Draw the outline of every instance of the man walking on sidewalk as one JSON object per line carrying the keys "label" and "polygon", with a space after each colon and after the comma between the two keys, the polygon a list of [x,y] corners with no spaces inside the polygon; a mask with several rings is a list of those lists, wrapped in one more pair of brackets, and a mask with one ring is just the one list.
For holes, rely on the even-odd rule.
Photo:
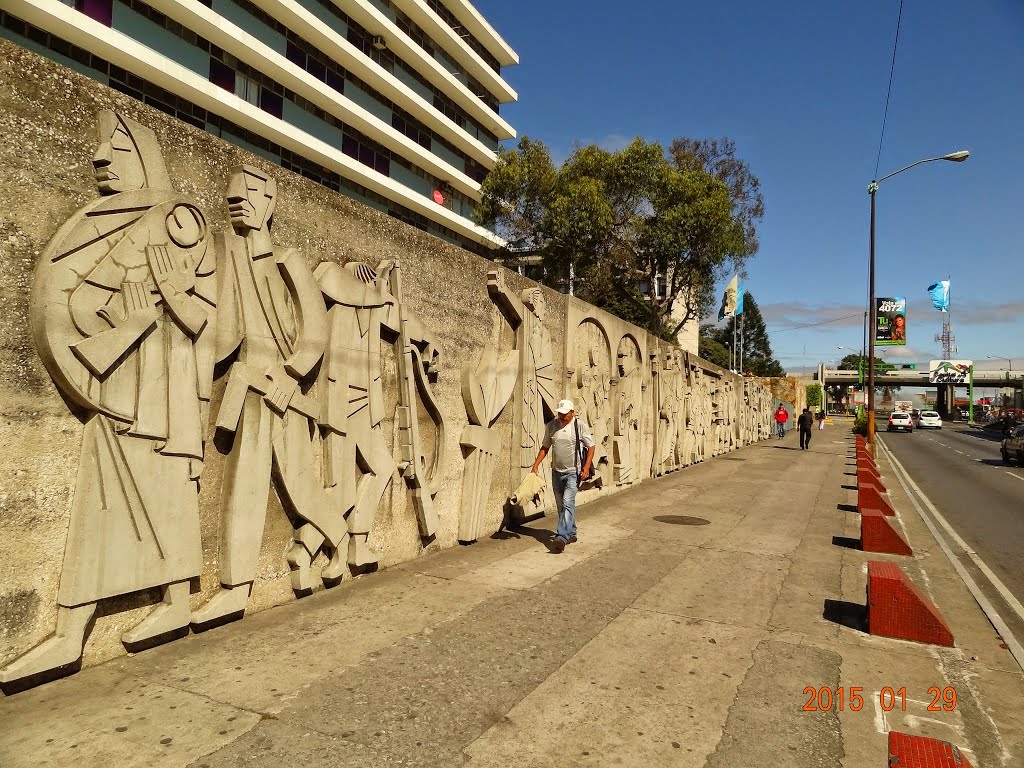
{"label": "man walking on sidewalk", "polygon": [[814,418],[808,408],[804,408],[797,421],[797,425],[799,430],[800,444],[801,449],[808,449],[810,443],[814,421]]}
{"label": "man walking on sidewalk", "polygon": [[[553,544],[554,553],[562,553],[567,544],[576,542],[575,499],[581,479],[589,476],[595,451],[595,443],[588,425],[575,418],[573,400],[562,400],[558,403],[556,418],[545,424],[545,433],[542,444],[532,469],[535,474],[548,452],[552,452],[552,485],[558,512],[557,532]],[[581,458],[581,445],[587,450]]]}
{"label": "man walking on sidewalk", "polygon": [[788,410],[780,403],[774,415],[777,426],[777,434],[780,439],[784,437],[785,433],[785,426],[789,418]]}

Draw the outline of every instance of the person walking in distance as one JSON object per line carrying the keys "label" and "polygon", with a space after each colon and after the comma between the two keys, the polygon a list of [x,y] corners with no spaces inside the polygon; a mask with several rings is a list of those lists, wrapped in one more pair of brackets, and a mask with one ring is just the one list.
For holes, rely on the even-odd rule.
{"label": "person walking in distance", "polygon": [[780,404],[777,409],[774,415],[777,426],[777,434],[780,439],[784,437],[785,433],[785,426],[789,418],[789,414],[784,405]]}
{"label": "person walking in distance", "polygon": [[809,449],[814,421],[814,417],[808,408],[804,408],[797,420],[797,425],[799,430],[800,444],[801,449]]}
{"label": "person walking in distance", "polygon": [[[531,470],[535,474],[548,453],[552,453],[552,486],[558,511],[558,525],[553,547],[555,553],[562,553],[567,545],[577,541],[577,532],[575,520],[575,499],[580,483],[589,478],[595,451],[595,443],[588,424],[576,419],[573,400],[561,400],[557,407],[556,417],[546,424],[542,444]],[[587,451],[581,458],[581,446]]]}
{"label": "person walking in distance", "polygon": [[820,431],[824,430],[825,420],[826,416],[824,410],[822,410],[817,413],[818,429]]}

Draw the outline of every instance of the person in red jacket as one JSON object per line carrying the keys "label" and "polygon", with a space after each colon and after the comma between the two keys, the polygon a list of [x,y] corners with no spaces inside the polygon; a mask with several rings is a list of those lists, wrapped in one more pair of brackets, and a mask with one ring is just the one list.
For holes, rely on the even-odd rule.
{"label": "person in red jacket", "polygon": [[785,426],[789,419],[789,414],[784,405],[780,404],[774,415],[777,426],[778,437],[783,438],[785,434]]}

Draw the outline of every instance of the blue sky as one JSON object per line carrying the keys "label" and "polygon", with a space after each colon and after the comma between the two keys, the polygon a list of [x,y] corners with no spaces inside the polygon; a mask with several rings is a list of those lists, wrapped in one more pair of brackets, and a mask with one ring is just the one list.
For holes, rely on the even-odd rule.
{"label": "blue sky", "polygon": [[[746,285],[763,309],[777,358],[790,370],[843,356],[837,345],[860,348],[867,280],[869,181],[873,178],[900,0],[837,2],[738,0],[615,3],[574,0],[478,0],[475,5],[520,55],[521,64],[503,71],[520,98],[502,111],[518,132],[547,142],[557,160],[568,155],[575,141],[617,149],[637,135],[666,144],[677,136],[730,136],[762,184],[767,214],[759,229],[761,250],[749,264]],[[940,313],[931,308],[925,288],[937,278],[952,277],[953,323],[961,358],[974,358],[980,367],[1005,367],[985,355],[1012,356],[1015,369],[1024,367],[1024,251],[1019,223],[1024,217],[1024,4],[1022,0],[906,0],[879,177],[919,159],[966,148],[972,152],[967,163],[928,163],[882,183],[877,199],[877,294],[908,296],[908,346],[886,357],[922,362],[939,356]],[[798,325],[852,315],[849,319],[812,328],[782,330]]]}

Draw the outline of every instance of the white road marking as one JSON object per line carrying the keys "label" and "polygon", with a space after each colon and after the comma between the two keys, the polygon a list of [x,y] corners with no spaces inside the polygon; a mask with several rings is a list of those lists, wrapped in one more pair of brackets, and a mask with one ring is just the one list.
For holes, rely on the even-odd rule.
{"label": "white road marking", "polygon": [[956,532],[912,479],[907,471],[887,446],[879,439],[879,443],[896,472],[896,476],[911,502],[958,573],[1003,639],[1015,660],[1024,670],[1024,648],[986,597],[960,561],[937,531],[933,522],[917,502],[916,494],[957,545],[966,553],[985,576],[1010,608],[1024,622],[1024,607],[976,553]]}
{"label": "white road marking", "polygon": [[957,454],[963,455],[965,454],[961,451],[956,449],[953,449]]}
{"label": "white road marking", "polygon": [[1006,473],[1012,477],[1013,477],[1024,482],[1024,477],[1020,476],[1015,473],[1007,471]]}

